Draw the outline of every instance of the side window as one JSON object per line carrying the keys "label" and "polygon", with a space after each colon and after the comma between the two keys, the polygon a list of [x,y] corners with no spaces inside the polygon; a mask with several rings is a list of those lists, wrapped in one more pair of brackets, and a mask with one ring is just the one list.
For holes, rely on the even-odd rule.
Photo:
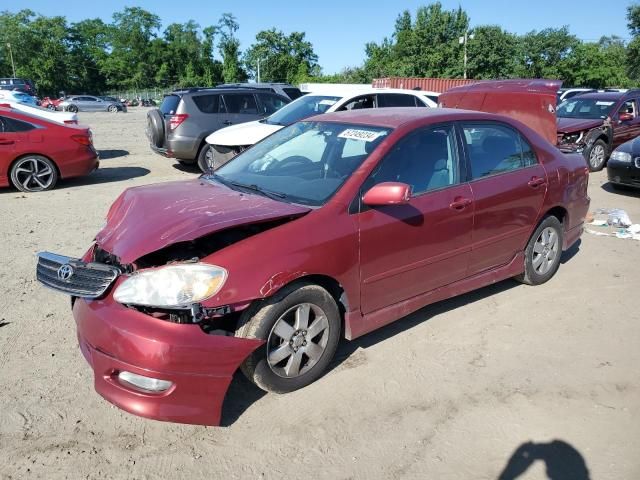
{"label": "side window", "polygon": [[497,124],[479,124],[475,125],[463,125],[463,130],[471,165],[472,180],[523,168],[535,164],[537,160],[532,148],[522,136],[510,127]]}
{"label": "side window", "polygon": [[415,107],[416,105],[415,97],[411,95],[401,94],[378,94],[378,108],[391,107]]}
{"label": "side window", "polygon": [[6,122],[4,117],[0,117],[0,133],[4,133],[9,131],[8,130],[6,127]]}
{"label": "side window", "polygon": [[635,118],[638,114],[634,100],[628,100],[622,104],[618,113],[620,114],[623,113],[631,114]]}
{"label": "side window", "polygon": [[459,180],[458,169],[458,154],[453,126],[432,127],[414,132],[398,142],[386,156],[365,184],[365,191],[374,185],[384,182],[402,182],[412,186],[413,196],[432,190],[457,184]]}
{"label": "side window", "polygon": [[4,117],[5,128],[4,132],[24,132],[32,130],[36,128],[35,126],[29,123],[18,120],[11,118]]}
{"label": "side window", "polygon": [[212,114],[219,113],[220,109],[220,96],[217,94],[213,95],[204,95],[196,96],[192,97],[194,102],[198,108],[202,113]]}
{"label": "side window", "polygon": [[339,108],[340,111],[349,110],[365,109],[370,108],[374,108],[374,95],[367,95],[365,96],[361,96],[354,99]]}
{"label": "side window", "polygon": [[263,107],[263,113],[270,115],[278,110],[288,103],[276,95],[264,94],[259,94],[260,100]]}
{"label": "side window", "polygon": [[253,94],[224,94],[223,96],[227,111],[227,113],[234,114],[249,114],[258,115],[258,110],[256,102]]}

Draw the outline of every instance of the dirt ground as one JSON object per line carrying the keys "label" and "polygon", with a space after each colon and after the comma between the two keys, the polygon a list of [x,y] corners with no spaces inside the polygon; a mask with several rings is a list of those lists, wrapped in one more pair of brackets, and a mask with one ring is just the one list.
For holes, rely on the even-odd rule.
{"label": "dirt ground", "polygon": [[[544,286],[530,287],[507,281],[424,309],[355,342],[344,342],[329,373],[313,385],[289,395],[264,394],[238,375],[225,403],[224,427],[211,428],[164,423],[138,418],[111,406],[93,390],[92,373],[78,350],[68,297],[40,287],[35,280],[35,253],[44,249],[77,257],[83,253],[102,224],[109,205],[123,189],[137,185],[196,177],[197,173],[151,153],[144,136],[144,108],[133,109],[127,114],[80,114],[81,121],[90,125],[103,159],[99,171],[86,178],[63,182],[52,192],[27,195],[8,189],[0,192],[0,479],[114,478],[319,478],[342,479],[401,478],[440,479],[640,479],[640,311],[635,297],[640,291],[640,241],[584,235],[578,249],[565,254],[558,274]],[[622,207],[640,224],[640,194],[612,192],[606,184],[605,172],[590,177],[591,207]]]}

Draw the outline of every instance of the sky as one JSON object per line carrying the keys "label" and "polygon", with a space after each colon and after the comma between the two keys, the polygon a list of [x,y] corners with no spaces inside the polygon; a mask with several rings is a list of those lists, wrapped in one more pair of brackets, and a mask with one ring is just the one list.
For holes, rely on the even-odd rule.
{"label": "sky", "polygon": [[[62,15],[70,22],[99,17],[108,22],[115,11],[120,11],[126,6],[138,6],[154,13],[160,17],[164,27],[175,22],[182,23],[192,19],[203,26],[216,24],[222,13],[229,12],[236,16],[240,27],[237,33],[243,50],[254,43],[256,32],[274,27],[288,34],[294,31],[306,32],[307,39],[312,43],[324,73],[329,74],[339,72],[345,67],[362,65],[365,57],[364,46],[369,41],[379,42],[393,33],[395,19],[401,11],[407,9],[413,14],[419,6],[429,4],[430,0],[406,0],[401,2],[350,0],[303,0],[291,1],[269,0],[233,2],[183,0],[179,1],[153,0],[126,1],[112,0],[95,3],[85,0],[0,0],[0,11],[16,11],[27,8],[47,16]],[[497,24],[508,31],[519,34],[551,27],[555,28],[568,25],[571,33],[583,40],[596,41],[603,35],[617,35],[625,39],[630,38],[626,23],[626,10],[633,0],[516,0],[440,0],[447,11],[461,6],[471,18],[471,25]]]}

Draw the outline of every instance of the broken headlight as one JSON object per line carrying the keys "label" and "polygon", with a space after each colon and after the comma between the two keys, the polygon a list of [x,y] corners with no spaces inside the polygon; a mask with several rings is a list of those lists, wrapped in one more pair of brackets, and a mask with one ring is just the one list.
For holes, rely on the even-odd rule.
{"label": "broken headlight", "polygon": [[584,135],[584,132],[577,132],[575,133],[565,134],[562,138],[561,143],[564,144],[575,144],[580,143]]}
{"label": "broken headlight", "polygon": [[216,294],[223,286],[227,277],[227,271],[221,267],[199,263],[192,264],[170,265],[133,274],[126,279],[115,291],[114,298],[117,302],[128,305],[171,308],[183,308],[200,302]]}

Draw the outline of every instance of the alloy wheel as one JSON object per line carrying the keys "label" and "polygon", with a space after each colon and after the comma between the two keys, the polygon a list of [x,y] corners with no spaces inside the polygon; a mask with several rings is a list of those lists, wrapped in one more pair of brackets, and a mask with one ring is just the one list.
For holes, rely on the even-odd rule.
{"label": "alloy wheel", "polygon": [[545,275],[553,266],[558,256],[559,250],[558,234],[556,232],[554,228],[548,227],[543,229],[536,241],[533,250],[533,259],[532,264],[535,271],[541,275]]}
{"label": "alloy wheel", "polygon": [[305,374],[319,361],[326,349],[329,337],[329,322],[324,311],[316,305],[309,303],[301,303],[291,308],[279,317],[272,328],[267,341],[267,362],[270,368],[276,375],[286,378],[294,378]]}
{"label": "alloy wheel", "polygon": [[603,163],[605,159],[605,150],[603,146],[599,144],[595,144],[589,154],[589,163],[593,169],[598,169]]}
{"label": "alloy wheel", "polygon": [[22,186],[24,190],[33,192],[46,190],[51,187],[55,179],[55,173],[52,167],[47,163],[41,159],[36,157],[27,157],[18,161],[14,168],[14,180]]}

